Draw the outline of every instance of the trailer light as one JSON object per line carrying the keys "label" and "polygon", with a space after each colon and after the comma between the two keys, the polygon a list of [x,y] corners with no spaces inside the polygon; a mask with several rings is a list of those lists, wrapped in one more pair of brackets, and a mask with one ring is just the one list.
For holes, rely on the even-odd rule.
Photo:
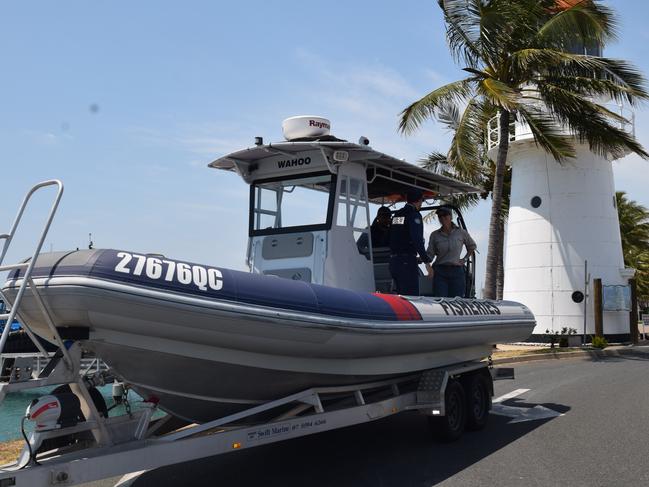
{"label": "trailer light", "polygon": [[232,444],[232,448],[234,449],[238,449],[242,447],[240,446],[242,446],[240,442],[235,442]]}
{"label": "trailer light", "polygon": [[398,408],[397,407],[393,407],[391,411],[393,414],[398,412]]}

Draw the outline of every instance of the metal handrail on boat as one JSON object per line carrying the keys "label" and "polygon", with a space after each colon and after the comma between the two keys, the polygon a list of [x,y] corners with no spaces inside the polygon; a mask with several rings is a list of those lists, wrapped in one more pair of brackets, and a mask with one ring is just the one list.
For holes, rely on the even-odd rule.
{"label": "metal handrail on boat", "polygon": [[[0,235],[0,238],[5,241],[0,255],[0,271],[25,269],[23,277],[9,313],[0,317],[10,323],[18,316],[18,311],[25,291],[28,284],[36,298],[39,308],[43,311],[49,326],[56,340],[64,355],[64,359],[68,365],[72,367],[72,362],[54,325],[50,315],[35,287],[31,278],[32,272],[45,240],[62,196],[64,188],[61,180],[47,180],[33,186],[23,199],[9,233]],[[56,195],[49,212],[46,222],[32,256],[29,262],[7,265],[2,265],[6,256],[29,201],[35,192],[42,188],[54,185],[58,187]],[[29,327],[21,320],[23,327],[34,344],[43,355],[47,357],[47,353]],[[9,325],[5,327],[0,338],[0,355],[3,351],[10,329]],[[10,303],[0,291],[1,298],[8,304]]]}
{"label": "metal handrail on boat", "polygon": [[[32,187],[22,201],[9,233],[0,235],[4,242],[0,257],[0,269],[9,270],[25,268],[23,276],[17,276],[14,283],[18,290],[13,302],[7,300],[5,294],[0,291],[0,296],[6,303],[11,305],[11,309],[7,316],[7,323],[12,323],[15,317],[19,318],[23,328],[44,358],[49,356],[25,320],[20,318],[20,305],[26,289],[29,285],[32,296],[48,327],[58,347],[65,366],[61,372],[57,372],[55,359],[53,367],[54,372],[44,378],[30,379],[13,382],[0,382],[0,403],[8,392],[55,384],[68,384],[73,392],[79,397],[88,425],[92,424],[91,431],[98,444],[103,445],[112,443],[104,420],[97,410],[89,390],[80,374],[81,360],[81,351],[76,347],[74,358],[69,349],[64,344],[45,301],[40,294],[32,278],[32,273],[64,191],[63,182],[55,179],[41,182]],[[40,189],[49,186],[58,186],[57,192],[38,242],[29,262],[2,266],[8,250],[27,206],[33,194]],[[5,326],[0,339],[0,357],[4,356],[3,352],[11,326]],[[29,356],[21,358],[29,361]],[[11,370],[19,368],[14,365]]]}

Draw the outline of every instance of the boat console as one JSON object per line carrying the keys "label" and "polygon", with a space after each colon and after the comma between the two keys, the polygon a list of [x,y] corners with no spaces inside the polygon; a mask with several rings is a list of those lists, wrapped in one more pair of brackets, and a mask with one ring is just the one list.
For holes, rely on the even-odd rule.
{"label": "boat console", "polygon": [[[369,227],[378,205],[394,206],[403,201],[405,193],[411,186],[423,190],[427,200],[448,204],[454,195],[480,192],[480,189],[372,149],[366,137],[361,137],[358,143],[352,143],[329,135],[330,122],[322,117],[300,116],[287,119],[283,124],[285,142],[266,144],[257,136],[255,146],[226,155],[209,164],[213,168],[236,171],[250,187],[249,236],[247,260],[251,272],[353,290],[391,292],[392,280],[388,269],[389,249],[373,249]],[[432,284],[422,276],[421,288],[424,295],[432,294]],[[470,296],[474,295],[473,261],[468,268]],[[359,249],[356,243],[363,234],[367,235],[369,250]],[[457,224],[466,229],[460,211],[455,208]],[[422,213],[433,211],[437,206],[423,208]]]}

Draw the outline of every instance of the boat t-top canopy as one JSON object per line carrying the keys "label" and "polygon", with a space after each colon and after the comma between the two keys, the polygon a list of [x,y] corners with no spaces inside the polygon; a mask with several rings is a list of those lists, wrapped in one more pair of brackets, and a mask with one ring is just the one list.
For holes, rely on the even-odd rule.
{"label": "boat t-top canopy", "polygon": [[[371,223],[375,210],[370,203],[391,207],[404,200],[410,189],[421,189],[426,200],[444,204],[452,203],[453,196],[481,192],[480,188],[428,170],[373,149],[364,136],[356,144],[329,135],[330,123],[326,118],[306,115],[285,119],[282,125],[286,142],[265,145],[260,137],[255,138],[255,146],[228,154],[210,163],[208,167],[237,172],[250,187],[247,262],[252,272],[358,291],[390,291],[392,282],[389,269],[389,251],[385,254],[385,243],[372,242]],[[431,280],[424,280],[426,285],[432,289]]]}
{"label": "boat t-top canopy", "polygon": [[[482,189],[446,176],[438,174],[403,160],[375,150],[368,146],[349,142],[328,135],[321,137],[313,137],[267,145],[262,144],[228,154],[210,163],[209,167],[236,172],[249,184],[260,179],[321,171],[328,171],[335,174],[339,166],[345,164],[363,164],[366,169],[369,200],[378,203],[401,201],[408,188],[415,187],[423,190],[428,198],[443,198],[459,194],[481,193]],[[361,137],[361,143],[368,140]]]}

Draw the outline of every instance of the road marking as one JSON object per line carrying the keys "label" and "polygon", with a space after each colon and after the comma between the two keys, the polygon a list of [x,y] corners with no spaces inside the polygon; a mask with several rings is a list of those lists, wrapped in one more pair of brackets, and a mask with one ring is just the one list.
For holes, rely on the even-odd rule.
{"label": "road marking", "polygon": [[492,403],[500,403],[523,394],[529,391],[531,389],[517,389],[492,400]]}
{"label": "road marking", "polygon": [[117,484],[114,485],[114,487],[128,487],[132,486],[135,481],[139,479],[140,476],[147,472],[147,470],[141,470],[143,471],[133,472],[125,475],[121,477]]}
{"label": "road marking", "polygon": [[536,405],[531,408],[514,407],[501,404],[497,404],[493,406],[491,413],[512,418],[508,423],[508,424],[545,419],[563,416],[563,414],[540,405]]}
{"label": "road marking", "polygon": [[563,414],[538,404],[530,408],[509,406],[500,403],[519,396],[531,390],[529,389],[517,389],[492,400],[492,411],[490,413],[513,418],[507,423],[510,424],[545,419],[563,416]]}

